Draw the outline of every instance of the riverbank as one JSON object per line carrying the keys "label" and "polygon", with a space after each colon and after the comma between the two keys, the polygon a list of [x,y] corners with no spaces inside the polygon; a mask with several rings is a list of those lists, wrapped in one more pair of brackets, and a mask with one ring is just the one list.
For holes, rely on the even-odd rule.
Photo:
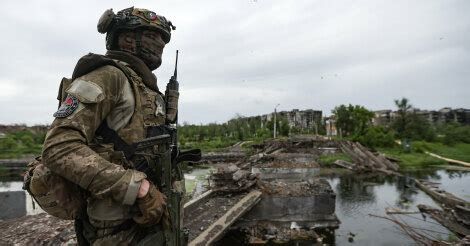
{"label": "riverbank", "polygon": [[448,162],[430,155],[425,152],[430,152],[448,158],[468,162],[470,161],[470,144],[461,143],[450,146],[439,143],[435,143],[419,141],[411,142],[411,150],[408,152],[404,151],[402,147],[384,148],[377,148],[378,151],[390,157],[397,159],[401,169],[418,169],[433,166],[447,165]]}
{"label": "riverbank", "polygon": [[[371,245],[380,242],[384,244],[391,243],[395,245],[407,245],[415,243],[391,222],[368,215],[388,216],[386,212],[388,208],[396,208],[401,211],[405,211],[409,214],[397,215],[410,226],[436,232],[443,240],[450,241],[458,239],[444,227],[439,225],[432,219],[428,218],[424,221],[416,206],[423,204],[435,207],[439,207],[438,203],[413,184],[413,178],[418,178],[440,183],[448,191],[460,196],[470,193],[470,172],[454,172],[442,170],[428,170],[416,171],[404,177],[397,177],[373,174],[359,174],[332,169],[322,168],[324,172],[315,174],[311,177],[322,177],[328,181],[336,195],[335,213],[341,222],[340,227],[329,237],[324,239],[323,243],[343,245],[353,242],[360,245]],[[73,222],[60,220],[45,214],[40,214],[6,221],[0,222],[0,245],[27,242],[25,246],[39,242],[54,245],[63,245],[64,242],[74,244]],[[205,171],[195,168],[191,174],[195,175]]]}
{"label": "riverbank", "polygon": [[[206,155],[207,159],[203,161],[204,167],[226,167],[230,165],[236,165],[246,173],[250,172],[259,178],[269,179],[269,175],[276,173],[276,180],[280,180],[283,175],[287,178],[302,180],[306,182],[317,179],[326,179],[333,191],[337,201],[327,207],[334,210],[341,223],[338,230],[330,229],[332,236],[325,235],[320,237],[324,244],[346,244],[350,242],[356,242],[360,244],[373,244],[377,242],[400,244],[412,244],[414,240],[405,236],[397,238],[397,234],[405,232],[395,228],[392,222],[368,215],[388,216],[387,211],[400,211],[406,213],[398,216],[412,226],[418,228],[435,231],[443,241],[453,241],[456,237],[445,228],[436,224],[437,222],[431,219],[423,220],[417,206],[422,204],[434,207],[439,207],[439,203],[418,188],[414,180],[418,179],[440,184],[443,189],[460,197],[468,200],[470,183],[468,170],[460,171],[437,170],[435,165],[423,164],[419,171],[401,168],[406,166],[403,159],[395,160],[401,165],[397,172],[386,169],[392,165],[380,166],[378,162],[385,161],[384,157],[378,154],[362,148],[362,152],[344,151],[344,143],[322,139],[304,138],[293,138],[282,140],[272,140],[262,144],[255,144],[248,150],[244,148],[245,144],[240,143],[212,155]],[[192,164],[185,174],[188,191],[204,185],[212,170],[199,168],[197,164]],[[346,158],[351,154],[353,169],[331,169],[331,164],[321,163],[326,160],[330,162],[335,159]],[[313,209],[304,203],[298,203],[299,208]],[[302,224],[293,224],[302,228],[309,225],[310,230],[313,224]],[[396,150],[398,154],[407,154],[414,158],[416,154],[425,153],[402,153]],[[267,234],[263,234],[258,238],[269,241],[264,239]],[[290,170],[289,177],[285,176],[286,170]],[[207,229],[199,227],[195,231],[201,231]],[[301,174],[295,173],[296,170],[304,170]],[[36,220],[36,217],[28,217],[30,221]],[[45,215],[37,216],[38,221]],[[244,150],[251,154],[243,155]],[[209,183],[215,184],[213,178]],[[29,234],[32,239],[36,236]],[[15,219],[14,221],[27,222]],[[239,159],[234,161],[234,156]],[[295,193],[290,193],[295,198]],[[15,239],[10,236],[10,240]]]}

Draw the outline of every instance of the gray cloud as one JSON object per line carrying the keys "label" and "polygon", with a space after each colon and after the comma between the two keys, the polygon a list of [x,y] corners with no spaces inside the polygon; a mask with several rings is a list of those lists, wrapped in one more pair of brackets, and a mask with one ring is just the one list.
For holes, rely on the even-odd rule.
{"label": "gray cloud", "polygon": [[[179,73],[181,88],[180,120],[192,123],[223,122],[237,114],[254,115],[270,112],[278,102],[281,109],[306,108],[322,109],[328,115],[333,107],[342,103],[360,104],[372,109],[393,108],[393,99],[405,96],[417,107],[432,109],[444,107],[470,107],[468,78],[470,74],[470,2],[466,1],[315,1],[309,0],[283,1],[279,0],[235,1],[222,0],[200,1],[178,1],[151,3],[147,1],[136,1],[134,6],[152,9],[173,21],[177,27],[170,42],[165,49],[163,66],[155,72],[163,89],[173,70],[175,49],[181,50]],[[96,21],[104,10],[112,7],[115,11],[129,6],[127,1],[100,2],[90,0],[77,2],[52,0],[46,1],[19,1],[8,0],[0,2],[2,40],[0,38],[0,123],[50,123],[57,105],[56,98],[58,83],[63,76],[70,76],[74,65],[81,56],[89,52],[104,53],[104,36],[96,32]]]}

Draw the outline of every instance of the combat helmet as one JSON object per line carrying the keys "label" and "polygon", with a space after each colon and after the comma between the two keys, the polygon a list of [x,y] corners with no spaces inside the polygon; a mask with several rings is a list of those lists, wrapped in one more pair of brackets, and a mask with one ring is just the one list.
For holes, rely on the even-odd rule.
{"label": "combat helmet", "polygon": [[158,15],[154,12],[146,9],[130,7],[122,10],[114,14],[113,9],[108,9],[103,13],[98,22],[97,28],[99,33],[106,33],[106,48],[109,50],[114,48],[117,42],[117,38],[120,32],[124,30],[131,30],[140,31],[143,29],[152,29],[158,31],[162,34],[162,38],[165,43],[169,42],[171,38],[171,30],[175,30],[175,26],[163,16]]}

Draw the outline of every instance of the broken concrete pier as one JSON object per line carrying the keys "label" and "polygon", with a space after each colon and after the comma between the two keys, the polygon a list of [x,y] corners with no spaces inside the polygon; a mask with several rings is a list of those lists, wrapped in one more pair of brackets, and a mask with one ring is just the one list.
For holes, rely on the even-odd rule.
{"label": "broken concrete pier", "polygon": [[335,195],[327,181],[320,179],[315,180],[291,183],[282,181],[260,182],[260,186],[263,193],[261,201],[252,208],[242,219],[238,226],[245,227],[250,225],[254,226],[260,222],[275,222],[279,225],[283,225],[290,228],[291,224],[294,222],[304,228],[321,228],[338,227],[339,222],[335,215]]}
{"label": "broken concrete pier", "polygon": [[[206,245],[217,244],[233,231],[246,231],[243,243],[289,242],[298,240],[320,242],[322,236],[318,234],[318,229],[337,228],[340,223],[335,214],[335,194],[327,181],[318,178],[319,166],[316,160],[323,152],[338,151],[337,145],[329,142],[298,138],[287,141],[275,140],[260,147],[258,152],[252,156],[246,156],[241,151],[242,142],[230,150],[230,154],[212,154],[206,156],[206,162],[215,164],[218,168],[209,178],[210,190],[184,205],[184,225],[189,231],[189,245]],[[41,242],[50,245],[74,244],[75,238],[72,221],[63,221],[45,214],[22,217],[18,219],[0,222],[0,244],[28,244]],[[15,228],[20,228],[21,237],[16,237]]]}

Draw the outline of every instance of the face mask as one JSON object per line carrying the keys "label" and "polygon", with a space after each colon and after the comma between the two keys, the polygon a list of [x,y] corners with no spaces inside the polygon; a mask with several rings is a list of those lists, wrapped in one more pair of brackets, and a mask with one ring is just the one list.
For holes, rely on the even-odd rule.
{"label": "face mask", "polygon": [[165,43],[162,38],[160,33],[156,31],[145,30],[141,32],[140,45],[137,51],[137,56],[143,60],[151,70],[154,70],[160,66],[162,62],[162,56],[163,50]]}

